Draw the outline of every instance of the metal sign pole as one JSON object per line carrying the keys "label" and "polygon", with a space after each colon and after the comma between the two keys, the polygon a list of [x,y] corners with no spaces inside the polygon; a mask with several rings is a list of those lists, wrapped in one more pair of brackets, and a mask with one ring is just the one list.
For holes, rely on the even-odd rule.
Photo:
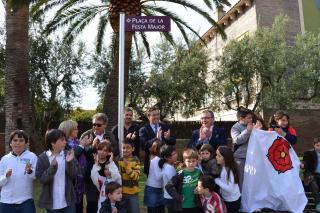
{"label": "metal sign pole", "polygon": [[124,74],[125,54],[125,14],[124,12],[120,12],[119,31],[119,85],[118,89],[119,93],[118,106],[118,129],[119,149],[120,157],[124,156],[123,155],[122,148],[122,144],[124,137]]}

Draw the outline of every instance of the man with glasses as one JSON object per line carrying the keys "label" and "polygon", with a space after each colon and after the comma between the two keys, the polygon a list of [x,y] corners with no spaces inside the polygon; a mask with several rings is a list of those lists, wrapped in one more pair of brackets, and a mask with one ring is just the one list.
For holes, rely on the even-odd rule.
{"label": "man with glasses", "polygon": [[147,112],[147,116],[149,120],[149,124],[146,125],[139,130],[139,133],[141,145],[145,152],[144,163],[144,172],[147,176],[149,174],[150,158],[150,149],[154,141],[160,141],[162,145],[163,144],[171,145],[175,145],[176,141],[175,137],[172,137],[170,131],[169,127],[163,123],[160,122],[160,110],[155,107],[150,107]]}
{"label": "man with glasses", "polygon": [[97,141],[98,144],[106,139],[111,143],[114,156],[120,155],[119,154],[119,146],[114,136],[110,131],[106,130],[108,123],[108,119],[106,114],[102,113],[98,113],[94,115],[93,114],[92,123],[92,129],[88,130],[81,135],[81,139],[82,137],[91,135],[93,139],[93,141]]}
{"label": "man with glasses", "polygon": [[[93,154],[97,152],[97,145],[105,140],[110,141],[112,147],[113,153],[115,157],[119,154],[119,148],[118,143],[115,139],[113,134],[110,131],[106,130],[108,123],[108,119],[106,114],[102,113],[98,113],[92,116],[92,129],[88,130],[81,135],[80,139],[87,137],[92,140],[91,144],[87,147],[83,147],[79,146],[75,148],[75,155],[80,154],[84,152],[87,159],[88,165],[86,171],[86,183],[87,191],[86,195],[87,201],[87,212],[89,213],[93,212],[97,212],[99,195],[99,192],[96,187],[93,183],[90,176],[91,170],[94,164],[94,159]],[[101,167],[101,174],[103,173],[104,169],[104,163]]]}
{"label": "man with glasses", "polygon": [[227,145],[227,137],[225,129],[216,127],[214,124],[215,120],[214,117],[214,113],[210,110],[205,110],[201,112],[201,126],[199,129],[195,130],[192,132],[192,136],[190,140],[187,145],[187,148],[193,148],[200,149],[200,147],[204,144],[210,144],[214,149],[215,150],[221,145]]}

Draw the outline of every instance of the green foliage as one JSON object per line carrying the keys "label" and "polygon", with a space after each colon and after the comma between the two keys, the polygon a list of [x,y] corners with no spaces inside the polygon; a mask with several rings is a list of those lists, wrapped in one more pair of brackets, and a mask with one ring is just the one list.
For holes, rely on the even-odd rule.
{"label": "green foliage", "polygon": [[[128,95],[130,99],[129,105],[133,106],[139,112],[144,112],[146,107],[149,107],[155,105],[161,110],[161,115],[164,117],[171,117],[178,111],[184,115],[189,116],[193,114],[195,110],[201,108],[204,104],[207,89],[208,89],[206,81],[208,63],[209,61],[208,56],[204,49],[194,44],[189,52],[186,47],[181,44],[175,49],[168,42],[164,41],[154,48],[154,56],[151,62],[151,71],[149,75],[143,74],[138,68],[136,75],[140,76],[140,81],[135,82],[136,88]],[[130,75],[132,81],[134,75]],[[143,114],[138,113],[143,117]]]}
{"label": "green foliage", "polygon": [[96,110],[82,110],[81,108],[77,108],[71,112],[69,117],[68,118],[75,121],[80,122],[91,122],[92,118],[95,113],[97,113]]}
{"label": "green foliage", "polygon": [[206,95],[208,89],[206,81],[207,75],[207,71],[209,60],[208,55],[204,49],[194,44],[189,51],[184,46],[180,45],[175,52],[175,58],[167,61],[168,67],[162,73],[152,73],[149,80],[149,84],[151,97],[157,100],[157,105],[161,110],[161,112],[165,115],[173,116],[175,113],[179,112],[186,116],[192,115],[195,111],[203,106],[205,101]]}
{"label": "green foliage", "polygon": [[71,111],[72,105],[75,102],[80,98],[80,89],[86,85],[86,75],[83,69],[85,59],[84,54],[85,52],[83,44],[79,44],[76,49],[72,46],[58,41],[54,41],[40,35],[32,35],[30,39],[30,77],[31,105],[36,116],[36,126],[42,132],[46,130],[47,126],[50,122],[55,122],[63,120],[66,115]]}
{"label": "green foliage", "polygon": [[293,59],[292,65],[295,71],[292,76],[292,87],[296,90],[295,95],[295,99],[305,101],[320,102],[320,48],[320,33],[317,34],[313,33],[305,33],[307,34],[297,36],[297,39],[293,54]]}
{"label": "green foliage", "polygon": [[254,111],[265,107],[270,108],[280,108],[284,109],[294,107],[297,102],[302,101],[319,101],[320,52],[318,46],[320,43],[320,35],[316,35],[308,33],[298,36],[294,44],[289,45],[294,42],[288,42],[286,32],[289,20],[287,16],[277,16],[272,27],[260,27],[252,37],[246,37],[239,41],[231,41],[224,49],[223,55],[219,59],[219,64],[218,68],[213,70],[212,81],[210,85],[211,89],[211,94],[212,106],[217,109],[235,109],[241,106],[251,107]]}
{"label": "green foliage", "polygon": [[91,55],[92,60],[91,61],[88,67],[89,69],[94,70],[95,74],[90,77],[90,80],[95,88],[97,88],[97,90],[98,94],[102,97],[105,92],[106,88],[106,84],[108,81],[112,68],[111,55],[112,53],[106,49],[102,49],[101,53],[99,54],[95,54]]}

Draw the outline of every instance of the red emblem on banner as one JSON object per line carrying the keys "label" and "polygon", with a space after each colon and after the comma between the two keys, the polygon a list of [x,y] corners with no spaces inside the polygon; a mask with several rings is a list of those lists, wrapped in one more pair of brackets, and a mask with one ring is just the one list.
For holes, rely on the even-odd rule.
{"label": "red emblem on banner", "polygon": [[283,173],[293,168],[291,158],[289,153],[289,149],[291,148],[290,144],[283,138],[281,137],[277,137],[270,148],[269,148],[267,156],[272,165],[277,172],[278,170],[278,173]]}

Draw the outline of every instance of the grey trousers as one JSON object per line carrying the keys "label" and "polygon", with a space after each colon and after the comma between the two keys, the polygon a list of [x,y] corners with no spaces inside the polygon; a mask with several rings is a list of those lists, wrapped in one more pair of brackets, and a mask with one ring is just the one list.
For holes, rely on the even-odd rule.
{"label": "grey trousers", "polygon": [[239,185],[238,183],[240,190],[241,193],[242,191],[243,179],[244,175],[244,171],[245,163],[246,159],[244,158],[235,158],[236,163],[238,164],[239,174]]}
{"label": "grey trousers", "polygon": [[124,212],[131,213],[140,213],[139,200],[138,192],[137,194],[131,195],[124,195],[122,199],[123,199],[123,202],[122,202],[125,206],[126,211]]}

